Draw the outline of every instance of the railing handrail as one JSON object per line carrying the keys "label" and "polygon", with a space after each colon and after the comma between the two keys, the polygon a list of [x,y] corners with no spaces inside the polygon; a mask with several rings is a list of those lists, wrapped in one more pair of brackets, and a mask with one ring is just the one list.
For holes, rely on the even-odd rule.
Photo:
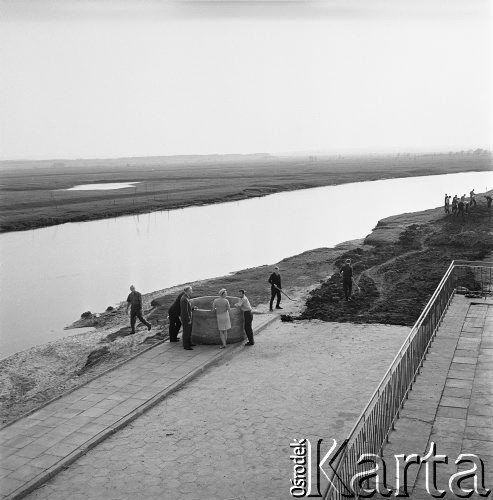
{"label": "railing handrail", "polygon": [[493,262],[485,261],[475,261],[459,260],[455,260],[451,262],[457,266],[460,265],[466,265],[469,267],[493,267]]}
{"label": "railing handrail", "polygon": [[[396,368],[408,349],[420,328],[423,324],[452,274],[455,268],[460,267],[477,268],[475,267],[489,268],[493,268],[493,262],[456,260],[452,261],[437,287],[432,295],[398,351],[374,392],[353,426],[345,442],[349,444],[357,435],[357,431],[362,424],[364,424],[366,416],[377,402],[382,390],[390,379]],[[348,450],[347,445],[338,460],[339,465],[342,461]],[[323,498],[327,498],[333,484],[331,482]],[[441,320],[443,312],[435,328],[435,332]],[[455,286],[450,295],[451,298],[455,291]]]}
{"label": "railing handrail", "polygon": [[410,332],[402,344],[399,350],[393,359],[389,367],[383,376],[379,384],[372,394],[367,405],[365,407],[351,430],[347,439],[350,441],[352,436],[370,407],[375,396],[379,394],[380,389],[383,387],[384,383],[393,370],[396,361],[400,360],[415,334],[417,329],[422,321],[426,311],[429,310],[436,297],[451,273],[454,266],[454,260],[450,265],[431,298],[429,300],[418,319],[412,327]]}

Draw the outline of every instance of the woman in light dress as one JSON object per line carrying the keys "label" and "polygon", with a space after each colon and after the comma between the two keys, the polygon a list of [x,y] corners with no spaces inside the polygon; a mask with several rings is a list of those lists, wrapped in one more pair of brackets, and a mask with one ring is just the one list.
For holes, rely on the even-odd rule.
{"label": "woman in light dress", "polygon": [[231,329],[231,323],[229,311],[230,311],[230,302],[226,299],[227,293],[226,289],[222,288],[219,292],[219,297],[214,300],[212,306],[213,310],[216,311],[217,322],[221,340],[222,344],[219,349],[223,349],[226,347],[227,341],[228,330]]}

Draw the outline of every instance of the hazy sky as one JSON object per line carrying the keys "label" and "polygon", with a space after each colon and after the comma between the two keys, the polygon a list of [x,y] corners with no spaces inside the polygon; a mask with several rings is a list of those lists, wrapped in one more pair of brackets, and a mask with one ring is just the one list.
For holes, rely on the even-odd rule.
{"label": "hazy sky", "polygon": [[320,1],[146,1],[0,0],[0,159],[26,158],[139,156],[172,154],[274,152],[317,150],[336,152],[446,150],[492,147],[492,21],[489,0],[330,0]]}

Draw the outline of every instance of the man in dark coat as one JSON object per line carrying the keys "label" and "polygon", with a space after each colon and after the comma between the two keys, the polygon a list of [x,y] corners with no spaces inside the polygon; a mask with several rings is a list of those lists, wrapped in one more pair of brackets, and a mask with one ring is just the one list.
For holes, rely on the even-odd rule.
{"label": "man in dark coat", "polygon": [[458,210],[456,214],[456,216],[462,215],[460,216],[464,217],[464,213],[465,203],[464,198],[466,197],[462,196],[458,203]]}
{"label": "man in dark coat", "polygon": [[191,344],[192,322],[192,311],[193,309],[189,299],[191,298],[192,292],[192,288],[188,285],[184,290],[184,292],[180,300],[180,316],[183,327],[183,346],[185,350],[193,350],[192,348],[195,344]]}
{"label": "man in dark coat", "polygon": [[270,306],[269,308],[271,312],[273,309],[273,304],[274,298],[277,298],[276,303],[276,309],[283,309],[280,305],[281,299],[281,288],[282,290],[281,281],[281,277],[279,272],[279,268],[280,267],[276,266],[273,273],[270,276],[268,281],[271,285],[271,291]]}
{"label": "man in dark coat", "polygon": [[177,297],[173,303],[170,307],[168,311],[169,319],[169,342],[179,342],[178,334],[180,329],[182,325],[180,318],[180,313],[181,309],[180,306],[181,298],[185,293],[183,290]]}
{"label": "man in dark coat", "polygon": [[345,263],[340,272],[342,276],[343,282],[343,290],[346,302],[351,300],[352,287],[353,275],[353,270],[351,264],[351,259],[347,258]]}
{"label": "man in dark coat", "polygon": [[130,287],[131,293],[128,295],[127,300],[126,313],[127,315],[130,307],[130,313],[131,333],[135,335],[135,326],[137,317],[143,324],[147,326],[148,330],[151,330],[151,324],[144,319],[142,315],[142,296],[135,288],[133,284]]}

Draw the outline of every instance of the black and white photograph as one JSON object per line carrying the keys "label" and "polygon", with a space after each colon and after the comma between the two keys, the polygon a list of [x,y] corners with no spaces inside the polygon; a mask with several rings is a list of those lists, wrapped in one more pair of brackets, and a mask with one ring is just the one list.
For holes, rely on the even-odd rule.
{"label": "black and white photograph", "polygon": [[0,0],[0,500],[285,500],[303,498],[330,500],[404,497],[419,500],[489,497],[493,488],[493,3],[489,0]]}

